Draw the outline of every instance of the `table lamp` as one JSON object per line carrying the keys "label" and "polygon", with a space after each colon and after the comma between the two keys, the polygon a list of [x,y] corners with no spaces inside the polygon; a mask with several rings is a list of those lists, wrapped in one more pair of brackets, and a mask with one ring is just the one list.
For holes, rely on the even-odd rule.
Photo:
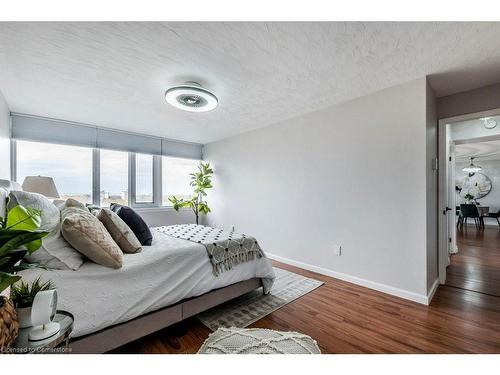
{"label": "table lamp", "polygon": [[22,183],[22,187],[24,191],[29,192],[38,193],[43,195],[47,197],[47,198],[56,199],[60,197],[54,182],[51,177],[39,176],[27,176]]}

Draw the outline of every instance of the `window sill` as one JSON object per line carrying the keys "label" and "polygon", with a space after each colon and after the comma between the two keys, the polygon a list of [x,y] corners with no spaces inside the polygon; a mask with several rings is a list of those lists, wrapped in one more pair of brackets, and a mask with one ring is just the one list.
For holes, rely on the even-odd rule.
{"label": "window sill", "polygon": [[[175,212],[174,208],[171,206],[148,207],[134,207],[132,206],[133,209],[139,212],[156,212],[173,211]],[[190,208],[180,208],[179,211],[183,211],[190,210]]]}

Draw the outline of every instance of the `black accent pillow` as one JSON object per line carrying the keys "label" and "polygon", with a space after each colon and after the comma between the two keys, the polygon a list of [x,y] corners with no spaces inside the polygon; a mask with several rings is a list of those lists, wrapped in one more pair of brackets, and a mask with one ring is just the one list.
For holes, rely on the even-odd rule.
{"label": "black accent pillow", "polygon": [[111,203],[110,207],[111,211],[115,212],[130,228],[143,246],[151,246],[153,237],[149,228],[140,215],[134,210],[132,208],[115,203]]}

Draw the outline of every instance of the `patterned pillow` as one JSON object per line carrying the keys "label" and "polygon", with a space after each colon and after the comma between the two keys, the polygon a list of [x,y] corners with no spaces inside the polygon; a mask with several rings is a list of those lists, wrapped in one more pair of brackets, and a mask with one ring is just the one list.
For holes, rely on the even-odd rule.
{"label": "patterned pillow", "polygon": [[123,254],[119,247],[115,242],[102,223],[86,209],[73,206],[66,206],[61,213],[61,217],[62,221],[61,230],[63,236],[74,248],[94,262],[112,268],[121,268]]}
{"label": "patterned pillow", "polygon": [[85,204],[82,203],[72,198],[68,198],[65,202],[65,207],[75,207],[80,208],[85,210],[86,208]]}
{"label": "patterned pillow", "polygon": [[119,204],[112,203],[110,207],[111,211],[115,212],[130,228],[143,246],[151,246],[152,240],[152,235],[150,230],[148,226],[137,212],[131,208],[127,206],[123,206]]}
{"label": "patterned pillow", "polygon": [[133,232],[121,218],[117,214],[106,208],[103,208],[97,211],[91,211],[104,225],[113,239],[124,253],[135,253],[141,251],[141,244]]}

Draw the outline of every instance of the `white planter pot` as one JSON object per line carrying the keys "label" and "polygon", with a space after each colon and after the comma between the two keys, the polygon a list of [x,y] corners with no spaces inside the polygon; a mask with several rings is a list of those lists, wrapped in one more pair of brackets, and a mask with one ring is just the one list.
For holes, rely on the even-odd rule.
{"label": "white planter pot", "polygon": [[23,328],[32,327],[31,316],[32,307],[31,306],[29,307],[21,308],[17,308],[16,310],[19,323],[19,328]]}

